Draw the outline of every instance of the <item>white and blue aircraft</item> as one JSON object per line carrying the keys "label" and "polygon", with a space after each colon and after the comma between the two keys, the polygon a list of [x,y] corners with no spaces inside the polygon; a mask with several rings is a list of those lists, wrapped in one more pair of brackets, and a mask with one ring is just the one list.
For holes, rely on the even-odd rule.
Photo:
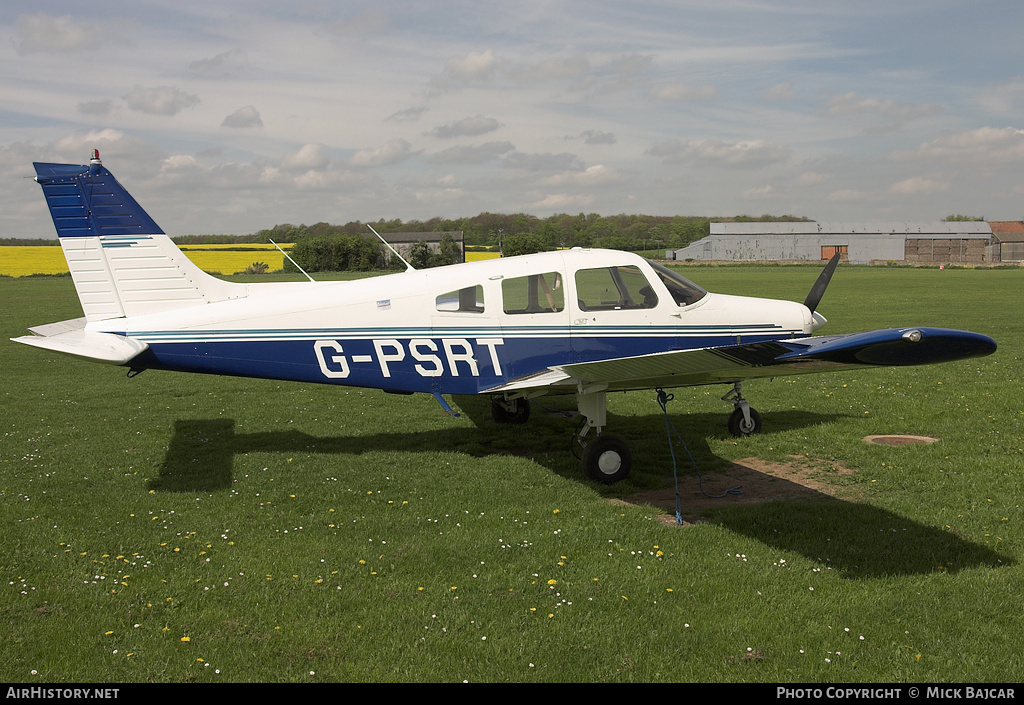
{"label": "white and blue aircraft", "polygon": [[90,165],[34,164],[84,312],[82,318],[37,327],[15,341],[80,358],[129,368],[129,376],[155,369],[367,387],[397,393],[430,393],[450,412],[443,394],[490,395],[496,422],[522,423],[530,413],[529,400],[543,395],[575,394],[582,423],[576,433],[585,477],[609,484],[627,477],[633,461],[627,444],[605,432],[607,392],[717,384],[732,385],[723,399],[735,405],[727,427],[736,437],[759,432],[763,422],[741,393],[743,380],[865,367],[929,364],[992,354],[997,344],[987,336],[959,330],[911,327],[833,336],[811,336],[827,321],[816,309],[839,260],[833,257],[803,303],[711,293],[668,268],[629,252],[578,249],[467,263],[344,282],[231,283],[206,274],[190,261],[101,163],[95,150]]}

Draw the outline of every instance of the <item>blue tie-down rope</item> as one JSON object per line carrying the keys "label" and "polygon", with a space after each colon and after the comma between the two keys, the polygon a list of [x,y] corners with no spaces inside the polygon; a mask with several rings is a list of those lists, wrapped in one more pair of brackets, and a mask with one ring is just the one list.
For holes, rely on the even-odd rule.
{"label": "blue tie-down rope", "polygon": [[719,495],[711,495],[704,490],[702,474],[684,440],[670,419],[667,408],[667,403],[673,399],[674,395],[668,394],[662,389],[658,389],[658,402],[662,409],[664,414],[667,438],[672,459],[673,470],[676,492],[675,498],[676,506],[676,516],[677,524],[683,524],[681,509],[681,501],[677,469],[677,465],[672,438],[673,432],[686,451],[692,465],[698,475],[698,486],[702,494],[710,498],[722,498],[730,494],[737,495],[742,494],[741,485],[732,488]]}

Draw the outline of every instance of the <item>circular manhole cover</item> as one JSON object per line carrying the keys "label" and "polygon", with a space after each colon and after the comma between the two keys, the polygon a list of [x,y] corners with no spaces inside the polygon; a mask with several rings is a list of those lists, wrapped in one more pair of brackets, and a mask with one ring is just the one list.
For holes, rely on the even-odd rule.
{"label": "circular manhole cover", "polygon": [[923,443],[928,444],[937,442],[939,439],[933,437],[909,435],[872,435],[864,438],[864,442],[883,445],[897,446]]}

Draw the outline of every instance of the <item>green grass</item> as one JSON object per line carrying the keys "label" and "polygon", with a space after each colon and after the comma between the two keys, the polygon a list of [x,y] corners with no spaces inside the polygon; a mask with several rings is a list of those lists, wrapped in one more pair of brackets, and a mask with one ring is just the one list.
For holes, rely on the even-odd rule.
{"label": "green grass", "polygon": [[[70,279],[0,280],[4,414],[0,450],[0,679],[11,682],[578,681],[1013,682],[1019,680],[1024,624],[1022,597],[1024,416],[1020,403],[1024,328],[1018,311],[1024,272],[842,267],[821,304],[830,333],[912,324],[962,327],[994,336],[1001,347],[991,358],[927,367],[751,381],[743,390],[764,417],[765,433],[737,441],[725,431],[724,386],[675,390],[669,409],[702,470],[710,472],[747,457],[811,465],[842,499],[745,505],[724,499],[696,526],[674,527],[658,509],[609,501],[670,483],[671,461],[653,391],[609,396],[609,430],[631,442],[637,467],[629,481],[608,489],[586,482],[569,450],[571,398],[544,400],[524,427],[495,426],[485,399],[456,397],[462,418],[447,417],[429,396],[390,396],[376,391],[154,372],[129,380],[121,368],[97,366],[5,341],[28,327],[81,315]],[[713,291],[802,300],[818,272],[806,267],[687,267],[684,274]],[[937,444],[891,447],[864,444],[862,437],[883,432],[936,436]],[[697,476],[681,463],[681,483],[692,492]]]}

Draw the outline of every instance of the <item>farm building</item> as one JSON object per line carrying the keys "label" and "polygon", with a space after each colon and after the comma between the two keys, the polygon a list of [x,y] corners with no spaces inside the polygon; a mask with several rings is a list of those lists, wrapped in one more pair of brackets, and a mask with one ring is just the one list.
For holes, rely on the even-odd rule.
{"label": "farm building", "polygon": [[[440,252],[441,241],[444,235],[451,235],[462,254],[461,261],[465,261],[464,231],[445,231],[431,232],[391,232],[381,233],[384,238],[407,262],[411,257],[413,246],[420,242],[425,242],[435,254]],[[371,233],[364,233],[363,237],[376,239],[376,236]]]}
{"label": "farm building", "polygon": [[1002,221],[989,223],[993,233],[992,261],[1024,263],[1024,221]]}
{"label": "farm building", "polygon": [[827,223],[805,222],[727,222],[710,224],[710,235],[682,249],[667,252],[669,259],[684,260],[826,260],[838,251],[844,260],[857,264],[867,264],[876,260],[885,261],[983,263],[991,260],[992,229],[987,222],[943,222],[929,223]]}

